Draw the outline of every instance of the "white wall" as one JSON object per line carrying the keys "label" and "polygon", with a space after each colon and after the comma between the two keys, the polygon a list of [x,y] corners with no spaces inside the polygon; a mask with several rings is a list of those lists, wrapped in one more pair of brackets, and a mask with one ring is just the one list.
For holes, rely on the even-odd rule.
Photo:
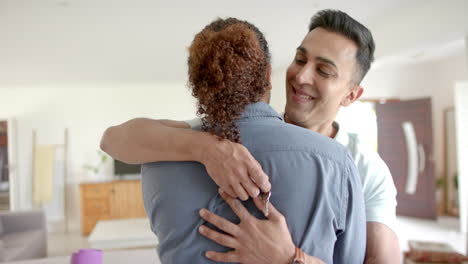
{"label": "white wall", "polygon": [[[77,229],[79,225],[79,204],[77,184],[84,178],[85,172],[81,167],[86,163],[97,163],[96,151],[99,147],[100,138],[106,127],[126,121],[131,118],[140,117],[187,119],[195,117],[195,104],[190,94],[184,83],[170,83],[154,85],[111,86],[93,85],[74,87],[55,86],[47,87],[10,87],[0,88],[0,111],[3,117],[14,117],[16,121],[17,143],[17,196],[12,198],[17,200],[18,210],[31,209],[32,187],[32,129],[37,130],[37,144],[62,144],[64,129],[69,128],[69,178],[72,184],[69,208],[71,229]],[[111,175],[111,163],[107,162],[107,174]]]}
{"label": "white wall", "polygon": [[444,176],[444,167],[445,163],[444,154],[445,144],[444,137],[444,129],[443,110],[454,105],[454,94],[455,82],[463,80],[468,80],[468,60],[465,60],[464,55],[456,58],[443,61],[440,65],[435,65],[435,72],[439,72],[439,82],[435,82],[433,86],[433,100],[434,140],[436,164],[440,164],[436,168],[437,176]]}
{"label": "white wall", "polygon": [[381,16],[367,24],[373,34],[376,44],[376,57],[379,58],[437,46],[456,40],[464,38],[468,33],[468,16],[465,14],[468,9],[468,1],[464,0],[452,0],[448,1],[434,0],[427,0],[425,1],[408,1],[404,7],[389,11],[387,15]]}
{"label": "white wall", "polygon": [[286,104],[286,93],[285,82],[287,65],[273,72],[271,78],[272,87],[270,104],[276,111],[281,112],[279,113],[284,112],[284,108]]}

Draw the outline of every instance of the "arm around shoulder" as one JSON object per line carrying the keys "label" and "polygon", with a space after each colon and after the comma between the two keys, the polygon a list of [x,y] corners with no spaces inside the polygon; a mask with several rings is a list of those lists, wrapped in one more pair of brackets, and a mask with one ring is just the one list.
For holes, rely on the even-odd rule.
{"label": "arm around shoulder", "polygon": [[101,149],[117,160],[132,164],[138,164],[162,161],[196,161],[205,165],[208,173],[218,186],[234,197],[239,197],[246,201],[249,196],[256,197],[261,190],[265,192],[269,191],[271,187],[267,176],[262,170],[260,165],[243,145],[226,140],[221,140],[216,136],[209,133],[190,129],[190,125],[186,122],[167,120],[157,120],[141,118],[136,118],[119,125],[108,128],[103,135],[101,143]]}
{"label": "arm around shoulder", "polygon": [[213,139],[205,133],[189,130],[190,126],[185,122],[181,121],[163,120],[158,120],[143,118],[135,118],[116,126],[109,127],[103,134],[100,145],[101,149],[115,159],[131,164],[137,164],[160,161],[169,161],[198,160],[196,145],[201,142],[205,142]]}

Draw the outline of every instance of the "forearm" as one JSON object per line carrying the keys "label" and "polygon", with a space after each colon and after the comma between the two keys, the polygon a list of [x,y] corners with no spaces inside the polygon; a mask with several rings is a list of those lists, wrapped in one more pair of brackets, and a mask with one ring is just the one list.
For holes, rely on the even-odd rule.
{"label": "forearm", "polygon": [[207,145],[215,143],[217,141],[216,137],[204,132],[195,131],[190,129],[188,125],[181,125],[183,122],[172,122],[171,126],[166,123],[172,121],[154,120],[138,118],[126,122],[120,125],[111,127],[106,130],[101,141],[101,149],[107,153],[115,159],[132,164],[137,164],[160,161],[200,161],[203,150]]}

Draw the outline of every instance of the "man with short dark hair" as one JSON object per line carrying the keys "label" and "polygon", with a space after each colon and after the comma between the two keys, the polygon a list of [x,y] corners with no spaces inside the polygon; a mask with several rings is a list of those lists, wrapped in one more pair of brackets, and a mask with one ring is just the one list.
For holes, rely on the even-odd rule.
{"label": "man with short dark hair", "polygon": [[[367,225],[367,238],[366,263],[399,263],[400,254],[396,235],[392,230],[395,217],[396,191],[388,168],[377,153],[368,149],[361,144],[357,135],[345,132],[334,120],[340,107],[350,105],[362,95],[363,91],[360,82],[368,71],[373,60],[374,44],[371,34],[368,29],[342,11],[324,10],[317,13],[312,19],[309,32],[297,49],[295,57],[286,74],[286,89],[287,101],[284,117],[286,122],[317,132],[336,140],[350,151],[360,175],[365,198]],[[226,142],[218,142],[214,138],[202,133],[188,133],[187,130],[174,128],[188,128],[199,123],[199,119],[186,122],[147,120],[137,119],[107,130],[104,136],[102,146],[110,155],[128,162],[137,163],[168,159],[164,154],[199,161],[205,165],[209,174],[222,190],[232,196],[246,200],[248,196],[256,197],[260,191],[268,189],[268,179],[256,162],[243,146]],[[211,253],[214,259],[221,261],[233,258],[251,260],[259,256],[267,256],[271,249],[266,246],[249,253],[243,245],[258,238],[255,242],[261,245],[269,245],[262,237],[250,232],[241,232],[250,228],[242,223],[238,225],[239,233],[248,234],[240,237],[225,231],[236,239],[239,247],[231,253]],[[258,222],[250,220],[256,223],[257,230],[267,229],[272,226],[283,231],[286,224],[270,220]],[[204,212],[203,216],[208,221],[218,220],[218,225],[227,224],[209,212]],[[219,233],[204,233],[211,238],[219,237]]]}

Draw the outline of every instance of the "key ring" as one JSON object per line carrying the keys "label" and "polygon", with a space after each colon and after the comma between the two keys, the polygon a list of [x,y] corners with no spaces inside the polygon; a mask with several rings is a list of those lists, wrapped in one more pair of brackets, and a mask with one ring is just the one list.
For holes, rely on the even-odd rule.
{"label": "key ring", "polygon": [[260,196],[261,200],[265,201],[265,205],[263,211],[264,216],[267,217],[269,213],[268,209],[268,205],[270,201],[271,194],[271,190],[270,192],[261,193]]}

